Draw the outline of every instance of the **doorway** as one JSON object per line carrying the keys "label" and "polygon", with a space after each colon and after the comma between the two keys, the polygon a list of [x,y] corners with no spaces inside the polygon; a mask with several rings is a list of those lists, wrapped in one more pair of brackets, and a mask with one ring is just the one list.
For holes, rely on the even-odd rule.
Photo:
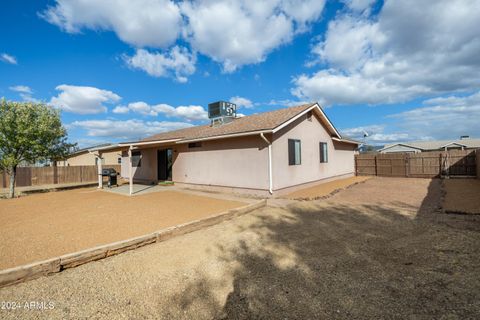
{"label": "doorway", "polygon": [[166,148],[168,149],[162,149],[157,151],[157,165],[158,181],[172,181],[172,173],[173,157],[173,153],[171,148]]}

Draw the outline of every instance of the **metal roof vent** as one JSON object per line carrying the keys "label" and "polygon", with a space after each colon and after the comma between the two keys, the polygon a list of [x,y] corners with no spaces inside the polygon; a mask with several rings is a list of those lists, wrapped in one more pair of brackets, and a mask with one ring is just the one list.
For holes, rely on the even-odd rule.
{"label": "metal roof vent", "polygon": [[236,116],[236,106],[234,103],[223,101],[217,101],[208,105],[208,115],[211,122],[212,126],[216,126],[231,122]]}

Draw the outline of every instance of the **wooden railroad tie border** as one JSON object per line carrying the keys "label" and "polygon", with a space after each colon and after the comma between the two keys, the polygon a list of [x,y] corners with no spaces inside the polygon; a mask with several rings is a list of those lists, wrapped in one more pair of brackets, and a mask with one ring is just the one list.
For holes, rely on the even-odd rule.
{"label": "wooden railroad tie border", "polygon": [[264,199],[252,204],[238,208],[232,209],[219,214],[181,224],[157,231],[149,234],[99,246],[32,263],[7,269],[0,270],[0,288],[60,272],[67,269],[115,255],[150,244],[164,241],[174,237],[193,232],[228,220],[266,206],[267,201]]}

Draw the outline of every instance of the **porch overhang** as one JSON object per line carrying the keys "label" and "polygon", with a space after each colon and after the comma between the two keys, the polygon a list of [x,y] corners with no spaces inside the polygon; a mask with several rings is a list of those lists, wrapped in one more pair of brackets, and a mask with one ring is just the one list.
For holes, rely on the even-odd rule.
{"label": "porch overhang", "polygon": [[128,142],[120,143],[119,146],[125,148],[139,149],[146,148],[153,148],[159,146],[175,143],[183,139],[170,139],[168,140],[160,140],[148,141]]}

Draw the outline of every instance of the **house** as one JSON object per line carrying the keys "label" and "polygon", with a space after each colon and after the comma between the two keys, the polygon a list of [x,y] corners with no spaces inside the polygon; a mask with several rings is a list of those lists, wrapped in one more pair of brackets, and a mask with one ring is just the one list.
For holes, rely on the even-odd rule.
{"label": "house", "polygon": [[[69,154],[66,158],[62,160],[56,161],[56,166],[80,166],[97,165],[99,158],[93,153],[89,150],[112,146],[109,144],[103,144],[87,148],[80,149],[73,152]],[[103,165],[117,165],[121,163],[121,152],[118,151],[104,152],[101,159]]]}
{"label": "house", "polygon": [[444,151],[456,149],[459,150],[480,149],[480,139],[473,139],[468,136],[463,136],[456,140],[425,141],[398,143],[387,145],[383,148],[377,151],[381,153],[414,153],[430,151]]}
{"label": "house", "polygon": [[155,183],[168,179],[179,185],[212,190],[251,193],[259,195],[269,195],[283,193],[295,188],[321,182],[326,180],[352,176],[354,172],[354,152],[359,143],[342,137],[317,103],[313,103],[242,117],[229,117],[213,119],[211,124],[191,127],[157,134],[142,140],[122,143],[114,146],[101,147],[90,151],[102,158],[105,152],[122,151],[121,176],[130,180],[130,191],[134,183]]}

